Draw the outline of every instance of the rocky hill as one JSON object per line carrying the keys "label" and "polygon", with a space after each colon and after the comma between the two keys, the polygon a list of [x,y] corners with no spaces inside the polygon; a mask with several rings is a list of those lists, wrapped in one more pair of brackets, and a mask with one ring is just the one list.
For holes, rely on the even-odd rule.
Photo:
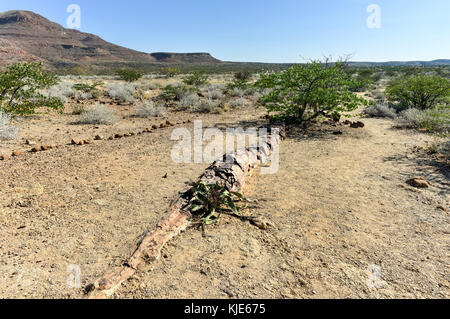
{"label": "rocky hill", "polygon": [[151,63],[214,63],[221,62],[207,53],[191,53],[187,54],[173,53],[158,53],[150,54],[133,50],[110,43],[95,35],[66,28],[30,11],[9,11],[0,14],[0,65],[5,65],[18,60],[27,61],[40,60],[55,68],[71,66],[98,66],[107,64],[134,63],[140,64]]}

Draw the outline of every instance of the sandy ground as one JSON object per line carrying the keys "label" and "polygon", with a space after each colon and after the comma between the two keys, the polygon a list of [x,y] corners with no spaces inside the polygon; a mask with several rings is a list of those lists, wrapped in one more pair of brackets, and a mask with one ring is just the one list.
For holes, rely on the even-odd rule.
{"label": "sandy ground", "polygon": [[[275,226],[264,231],[227,215],[219,224],[208,228],[208,238],[203,238],[199,229],[191,228],[164,248],[163,257],[146,271],[138,273],[115,294],[115,298],[369,298],[450,298],[449,270],[449,172],[414,150],[432,138],[424,134],[392,129],[391,121],[365,118],[366,127],[362,129],[326,126],[307,133],[292,129],[281,147],[281,168],[276,175],[260,175],[257,169],[248,180],[243,193],[254,202],[242,214],[263,216]],[[67,287],[68,267],[73,264],[80,267],[83,287],[114,266],[120,265],[131,253],[145,232],[155,226],[163,214],[171,198],[199,176],[208,164],[175,164],[170,157],[172,127],[152,133],[78,147],[66,145],[51,151],[25,155],[0,162],[0,235],[0,298],[83,298],[82,289]],[[120,130],[131,131],[163,120],[124,120],[112,127],[75,127],[67,129],[67,120],[49,118],[44,120],[54,131],[46,135],[48,139],[65,141],[77,134],[89,136],[99,131],[108,136]],[[217,115],[174,113],[168,117],[176,120],[203,119],[206,125],[219,127],[249,125],[259,121],[263,110],[246,109]],[[420,190],[409,186],[404,182],[412,176],[423,176],[433,185],[428,189]],[[30,130],[30,137],[39,136],[39,130]],[[337,130],[343,131],[342,135],[331,134]]]}

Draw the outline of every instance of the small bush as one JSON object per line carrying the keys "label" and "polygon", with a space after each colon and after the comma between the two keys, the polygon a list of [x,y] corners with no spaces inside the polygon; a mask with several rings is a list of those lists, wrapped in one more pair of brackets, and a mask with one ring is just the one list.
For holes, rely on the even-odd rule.
{"label": "small bush", "polygon": [[85,110],[85,106],[82,104],[72,104],[72,114],[77,115],[81,115]]}
{"label": "small bush", "polygon": [[18,128],[10,124],[11,117],[7,114],[0,111],[0,140],[5,139],[3,140],[7,140],[16,139],[17,137]]}
{"label": "small bush", "polygon": [[96,104],[87,109],[81,114],[77,124],[98,124],[111,125],[117,122],[117,119],[113,111],[107,108],[105,105]]}
{"label": "small bush", "polygon": [[198,87],[202,85],[205,85],[208,81],[208,75],[205,74],[197,71],[198,72],[194,72],[187,76],[183,81],[184,84],[193,86]]}
{"label": "small bush", "polygon": [[395,109],[391,108],[388,104],[384,103],[375,103],[375,104],[364,109],[363,113],[368,117],[387,118],[395,119],[397,116]]}
{"label": "small bush", "polygon": [[222,99],[224,95],[222,91],[217,89],[213,90],[211,90],[207,92],[208,97],[212,99],[213,100],[217,100]]}
{"label": "small bush", "polygon": [[448,134],[450,130],[450,107],[436,107],[436,108],[427,110],[409,109],[401,113],[399,117],[399,121],[401,125],[410,128],[418,128],[423,129],[429,132]]}
{"label": "small bush", "polygon": [[133,82],[139,80],[143,75],[144,74],[139,71],[131,69],[123,69],[117,71],[117,75],[121,78],[119,79],[129,82]]}
{"label": "small bush", "polygon": [[235,73],[234,75],[234,79],[238,81],[243,81],[247,82],[251,80],[252,76],[252,72],[248,70],[243,70],[245,71],[240,71]]}
{"label": "small bush", "polygon": [[450,96],[450,80],[439,76],[417,75],[393,80],[389,84],[385,92],[387,99],[391,102],[395,103],[404,108],[413,108],[423,110],[432,108],[441,103],[448,97]]}
{"label": "small bush", "polygon": [[141,105],[137,106],[137,114],[136,112],[137,117],[144,118],[159,117],[164,116],[166,112],[166,108],[161,106],[157,107],[155,107],[153,102],[152,101],[148,101]]}
{"label": "small bush", "polygon": [[115,83],[111,84],[107,84],[107,93],[109,97],[117,101],[121,102],[125,102],[133,104],[135,100],[134,98],[134,94],[136,89],[136,86],[132,84],[126,83],[128,84],[120,83]]}
{"label": "small bush", "polygon": [[230,102],[230,107],[233,108],[244,107],[247,102],[248,101],[244,98],[239,98],[237,99],[236,99]]}
{"label": "small bush", "polygon": [[161,68],[161,73],[165,75],[166,77],[171,78],[172,78],[180,74],[181,72],[180,68],[176,67],[167,67],[162,69]]}
{"label": "small bush", "polygon": [[181,99],[179,109],[182,110],[194,109],[198,108],[201,104],[201,100],[199,98],[197,94],[191,94]]}
{"label": "small bush", "polygon": [[202,113],[217,113],[219,112],[218,108],[219,104],[213,100],[209,98],[207,98],[205,102],[200,104],[200,105],[195,108],[194,111]]}
{"label": "small bush", "polygon": [[178,84],[176,85],[168,85],[164,87],[160,96],[164,101],[179,101],[184,97],[193,93],[196,90],[194,90],[183,85]]}

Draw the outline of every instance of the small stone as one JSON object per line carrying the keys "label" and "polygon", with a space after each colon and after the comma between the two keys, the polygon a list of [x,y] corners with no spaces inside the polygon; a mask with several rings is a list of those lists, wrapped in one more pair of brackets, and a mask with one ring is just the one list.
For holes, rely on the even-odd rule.
{"label": "small stone", "polygon": [[10,156],[5,154],[4,155],[0,155],[0,160],[4,160],[5,161],[11,158],[10,157]]}
{"label": "small stone", "polygon": [[165,128],[166,126],[166,124],[165,123],[161,123],[160,126],[160,128]]}
{"label": "small stone", "polygon": [[115,138],[123,138],[124,136],[124,134],[118,133],[119,134],[115,134]]}
{"label": "small stone", "polygon": [[251,223],[257,227],[262,230],[266,230],[274,226],[270,222],[260,217],[256,217],[251,219]]}
{"label": "small stone", "polygon": [[35,147],[31,149],[31,152],[37,153],[38,152],[41,150],[39,147]]}
{"label": "small stone", "polygon": [[152,125],[152,129],[158,129],[158,127],[156,125]]}
{"label": "small stone", "polygon": [[437,209],[441,210],[445,212],[447,212],[447,210],[444,206],[440,205],[436,207],[438,208]]}
{"label": "small stone", "polygon": [[168,120],[166,122],[167,127],[168,126],[174,126],[174,124]]}
{"label": "small stone", "polygon": [[12,156],[17,157],[22,155],[22,152],[20,151],[13,151],[12,154]]}
{"label": "small stone", "polygon": [[84,144],[88,145],[93,144],[93,141],[89,139],[83,141],[84,143]]}
{"label": "small stone", "polygon": [[72,145],[79,145],[80,141],[79,139],[72,139],[71,142]]}
{"label": "small stone", "polygon": [[41,148],[42,151],[46,151],[52,148],[48,145],[42,145]]}
{"label": "small stone", "polygon": [[97,140],[102,140],[105,138],[101,135],[99,134],[97,135],[96,135],[94,139]]}
{"label": "small stone", "polygon": [[79,140],[77,144],[77,145],[81,146],[85,144],[85,141],[83,140]]}
{"label": "small stone", "polygon": [[362,122],[358,121],[359,122],[355,122],[350,125],[352,129],[353,128],[364,128],[365,126],[366,125]]}
{"label": "small stone", "polygon": [[28,139],[27,139],[25,143],[27,145],[29,145],[32,146],[37,144],[33,141]]}
{"label": "small stone", "polygon": [[417,177],[415,177],[405,182],[409,185],[413,187],[420,188],[427,188],[430,186],[429,182],[423,179],[424,178]]}
{"label": "small stone", "polygon": [[111,136],[107,139],[110,140],[114,140],[115,137],[113,136]]}

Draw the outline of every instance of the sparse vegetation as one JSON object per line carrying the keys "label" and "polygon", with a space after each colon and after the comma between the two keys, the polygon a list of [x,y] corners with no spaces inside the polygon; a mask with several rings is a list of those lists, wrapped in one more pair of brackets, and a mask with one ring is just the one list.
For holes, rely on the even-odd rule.
{"label": "sparse vegetation", "polygon": [[450,80],[439,76],[417,75],[416,75],[405,78],[399,78],[391,81],[388,86],[385,93],[388,100],[393,103],[396,103],[399,109],[415,108],[416,109],[423,110],[432,108],[441,103],[450,96]]}
{"label": "sparse vegetation", "polygon": [[18,128],[10,124],[11,119],[10,115],[7,114],[0,111],[0,140],[8,140],[15,139],[17,136]]}
{"label": "sparse vegetation", "polygon": [[151,101],[147,101],[141,105],[137,106],[137,114],[136,112],[137,117],[143,118],[160,117],[165,115],[166,113],[166,108],[161,106],[157,106],[155,107],[154,103]]}
{"label": "sparse vegetation", "polygon": [[142,79],[143,74],[142,72],[132,69],[122,69],[117,71],[117,75],[123,80],[127,82],[133,82],[139,80],[141,77]]}
{"label": "sparse vegetation", "polygon": [[208,83],[208,75],[205,74],[205,73],[197,71],[195,71],[186,77],[183,81],[184,84],[193,86],[198,87],[199,87]]}
{"label": "sparse vegetation", "polygon": [[390,107],[388,103],[378,102],[364,109],[363,113],[367,116],[370,117],[388,118],[395,119],[397,116],[396,110]]}
{"label": "sparse vegetation", "polygon": [[134,95],[136,88],[137,87],[133,84],[129,83],[111,83],[113,84],[108,84],[106,87],[108,96],[113,99],[123,103],[125,102],[128,103],[134,103],[135,99],[134,100]]}
{"label": "sparse vegetation", "polygon": [[54,74],[43,69],[41,63],[20,63],[8,67],[6,71],[0,74],[0,110],[7,113],[23,115],[28,114],[34,114],[36,109],[40,107],[46,107],[61,111],[64,106],[63,101],[57,97],[45,96],[41,91],[47,89],[59,83],[58,77]]}
{"label": "sparse vegetation", "polygon": [[79,124],[98,124],[111,125],[117,122],[117,119],[113,111],[109,109],[105,106],[100,104],[95,104],[84,111],[80,116],[80,117],[76,123]]}

